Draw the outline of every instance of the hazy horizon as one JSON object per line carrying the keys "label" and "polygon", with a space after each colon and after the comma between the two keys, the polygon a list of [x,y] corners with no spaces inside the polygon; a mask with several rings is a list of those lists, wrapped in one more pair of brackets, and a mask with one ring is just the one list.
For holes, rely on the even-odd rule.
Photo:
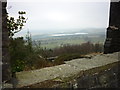
{"label": "hazy horizon", "polygon": [[[15,36],[24,36],[28,30],[30,31],[32,35],[34,35],[48,32],[49,33],[56,32],[73,31],[78,29],[93,28],[107,28],[108,24],[109,12],[109,0],[106,0],[106,2],[80,2],[77,0],[71,0],[69,1],[65,0],[61,2],[58,0],[58,2],[54,0],[40,0],[40,2],[12,2],[9,0],[8,1],[8,3],[7,10],[10,16],[14,16],[16,18],[18,15],[17,11],[25,11],[26,13],[25,17],[29,18],[28,19],[26,25],[25,23],[25,27]],[[88,1],[90,0],[85,0]],[[20,0],[16,0],[18,1]],[[51,1],[53,2],[50,2]]]}

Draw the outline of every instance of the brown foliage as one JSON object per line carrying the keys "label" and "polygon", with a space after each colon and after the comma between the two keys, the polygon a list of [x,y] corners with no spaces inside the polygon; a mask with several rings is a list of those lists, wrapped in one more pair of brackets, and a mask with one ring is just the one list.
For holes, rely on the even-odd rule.
{"label": "brown foliage", "polygon": [[58,56],[62,54],[69,54],[76,53],[83,54],[87,54],[97,52],[95,53],[100,52],[102,52],[103,48],[103,45],[98,43],[94,44],[90,42],[85,42],[87,43],[84,43],[80,45],[68,45],[70,44],[64,45],[61,47],[53,49],[53,56]]}

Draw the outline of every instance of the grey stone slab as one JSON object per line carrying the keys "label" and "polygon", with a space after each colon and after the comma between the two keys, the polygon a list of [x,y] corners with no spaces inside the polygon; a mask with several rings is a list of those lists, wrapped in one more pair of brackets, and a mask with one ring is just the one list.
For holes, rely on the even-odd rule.
{"label": "grey stone slab", "polygon": [[50,67],[45,68],[36,70],[29,71],[25,71],[16,73],[16,76],[18,80],[18,84],[17,87],[20,87],[34,84],[40,82],[47,80],[53,79],[58,77],[60,78],[67,77],[71,77],[69,76],[74,75],[80,72],[80,71],[87,70],[97,67],[103,66],[111,63],[118,62],[118,58],[117,60],[115,56],[117,53],[113,53],[115,54],[97,55],[95,56],[91,59],[87,59],[85,58],[81,59],[77,59],[66,62],[66,64]]}

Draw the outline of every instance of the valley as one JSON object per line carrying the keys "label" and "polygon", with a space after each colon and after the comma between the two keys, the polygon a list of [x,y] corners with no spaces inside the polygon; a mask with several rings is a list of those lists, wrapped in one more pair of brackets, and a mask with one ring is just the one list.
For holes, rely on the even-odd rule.
{"label": "valley", "polygon": [[93,43],[99,43],[103,44],[105,39],[105,30],[103,29],[97,31],[97,30],[94,29],[90,31],[93,31],[91,32],[88,30],[84,30],[84,33],[83,30],[79,31],[69,32],[57,33],[49,34],[37,35],[32,37],[33,42],[33,46],[36,45],[34,44],[39,42],[41,43],[41,47],[48,49],[51,49],[59,47],[66,44],[74,45],[77,44],[81,44],[89,41]]}

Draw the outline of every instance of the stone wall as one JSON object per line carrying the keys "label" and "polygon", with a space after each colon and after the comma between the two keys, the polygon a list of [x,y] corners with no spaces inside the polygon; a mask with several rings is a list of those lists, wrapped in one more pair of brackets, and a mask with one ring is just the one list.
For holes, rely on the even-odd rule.
{"label": "stone wall", "polygon": [[110,9],[110,14],[109,23],[109,27],[107,29],[106,40],[104,46],[104,52],[105,54],[110,53],[116,52],[120,51],[120,1],[118,2],[111,2]]}
{"label": "stone wall", "polygon": [[120,67],[119,69],[120,64],[120,60],[119,62],[120,57],[120,53],[114,53],[112,54],[103,54],[95,56],[94,56],[90,59],[86,58],[80,59],[76,59],[71,61],[67,61],[66,64],[61,65],[53,67],[50,67],[42,69],[37,70],[20,72],[16,74],[18,82],[18,85],[16,85],[17,87],[22,88],[71,88],[69,89],[76,88],[85,88],[89,89],[96,88],[116,88],[120,87],[120,77],[119,72],[120,74]]}
{"label": "stone wall", "polygon": [[7,13],[6,9],[7,5],[7,2],[2,2],[2,82],[6,82],[10,80],[11,77],[10,74],[11,76],[10,71],[10,61],[8,48],[9,46],[9,39],[8,35],[7,22]]}
{"label": "stone wall", "polygon": [[[89,89],[96,88],[120,88],[120,76],[118,75],[120,72],[120,68],[119,70],[118,65],[120,65],[120,64],[116,65],[115,66],[115,62],[113,66],[113,63],[112,66],[108,67],[108,65],[103,67],[95,68],[97,69],[92,69],[82,73],[83,74],[78,75],[77,77],[72,80],[68,79],[71,80],[65,83],[60,84],[62,85],[56,85],[52,87],[57,88],[85,88]],[[106,69],[104,68],[107,67]]]}
{"label": "stone wall", "polygon": [[73,89],[78,88],[76,89],[81,88],[91,89],[98,88],[120,88],[120,77],[119,72],[120,74],[120,68],[117,67],[120,65],[120,62],[116,62],[116,63],[109,64],[101,67],[95,68],[81,72],[76,75],[70,77],[64,78],[62,79],[58,78],[51,80],[47,80],[43,82],[31,85],[25,86],[27,87],[21,87],[24,88],[56,88],[54,89],[59,88],[68,88]]}

